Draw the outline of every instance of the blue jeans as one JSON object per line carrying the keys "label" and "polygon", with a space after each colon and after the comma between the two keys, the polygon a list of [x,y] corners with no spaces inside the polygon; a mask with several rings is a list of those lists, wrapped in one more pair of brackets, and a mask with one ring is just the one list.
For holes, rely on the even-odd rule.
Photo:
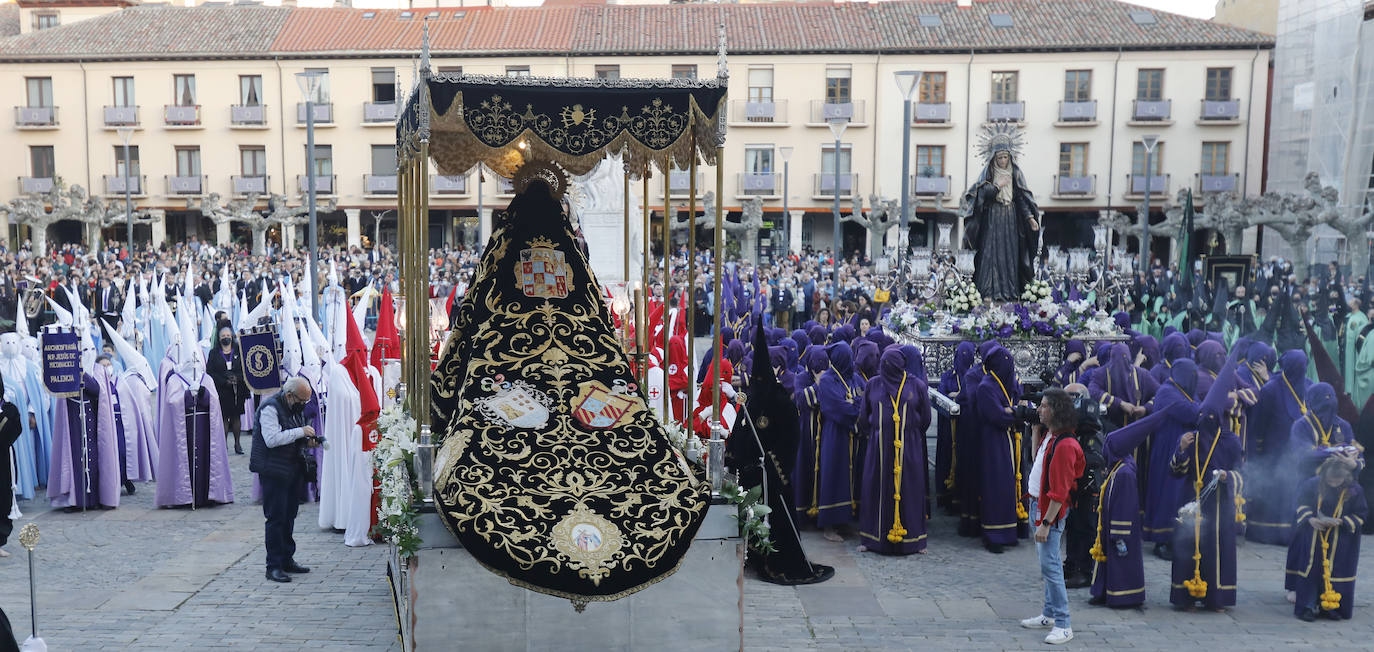
{"label": "blue jeans", "polygon": [[[1070,625],[1069,603],[1064,581],[1061,548],[1061,542],[1065,520],[1062,515],[1057,524],[1050,527],[1047,541],[1043,543],[1037,542],[1036,546],[1042,577],[1044,581],[1044,602],[1042,616],[1054,619],[1056,627],[1068,629]],[[1036,499],[1032,498],[1030,504],[1030,512],[1033,521],[1039,513]]]}

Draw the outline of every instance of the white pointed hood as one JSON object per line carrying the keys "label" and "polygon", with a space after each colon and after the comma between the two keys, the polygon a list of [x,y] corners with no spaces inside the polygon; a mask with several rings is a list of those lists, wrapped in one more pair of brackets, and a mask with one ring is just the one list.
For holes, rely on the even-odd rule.
{"label": "white pointed hood", "polygon": [[[120,334],[126,338],[132,338],[137,329],[136,316],[137,289],[133,280],[131,279],[126,290],[123,305],[121,309],[121,327],[122,331]],[[109,326],[108,320],[105,325]]]}
{"label": "white pointed hood", "polygon": [[54,301],[50,297],[45,298],[55,314],[57,324],[63,326],[74,326],[73,314]]}
{"label": "white pointed hood", "polygon": [[296,308],[293,289],[287,280],[284,284],[282,295],[282,305],[279,317],[279,331],[282,341],[282,349],[283,353],[282,364],[288,374],[293,375],[299,373],[302,363],[301,346],[295,321]]}
{"label": "white pointed hood", "polygon": [[156,376],[145,356],[134,347],[106,321],[112,343],[127,372],[138,375],[150,389],[156,387]]}
{"label": "white pointed hood", "polygon": [[370,284],[359,291],[359,300],[353,310],[353,316],[361,331],[364,324],[366,324],[366,314],[372,303],[372,298],[377,292]]}

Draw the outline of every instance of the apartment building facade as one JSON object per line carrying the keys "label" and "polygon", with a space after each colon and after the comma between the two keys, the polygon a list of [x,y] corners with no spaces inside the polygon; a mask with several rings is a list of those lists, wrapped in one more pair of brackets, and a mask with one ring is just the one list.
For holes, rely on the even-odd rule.
{"label": "apartment building facade", "polygon": [[[1046,216],[1047,242],[1085,244],[1099,209],[1135,210],[1147,189],[1157,210],[1180,190],[1260,192],[1267,77],[1271,37],[1106,0],[995,0],[967,5],[952,1],[863,4],[666,5],[378,10],[244,6],[135,6],[69,24],[0,38],[0,84],[17,100],[8,135],[13,154],[0,160],[1,202],[63,182],[115,199],[129,186],[135,205],[162,216],[137,240],[247,238],[239,226],[215,225],[197,209],[203,196],[257,196],[265,209],[269,194],[298,205],[311,172],[319,193],[339,209],[321,216],[323,242],[353,243],[394,232],[396,179],[393,122],[398,101],[415,82],[421,23],[429,25],[436,71],[472,74],[635,78],[716,76],[719,26],[724,25],[730,79],[722,197],[734,220],[750,196],[764,200],[766,247],[830,248],[835,193],[848,213],[855,197],[898,198],[904,185],[913,193],[921,221],[913,226],[912,243],[929,243],[937,221],[956,221],[960,197],[984,164],[974,153],[980,132],[989,122],[1017,123],[1027,142],[1019,162]],[[431,185],[432,243],[475,242],[511,196],[508,182],[488,174],[437,175]],[[689,179],[680,171],[651,181],[647,200],[659,225],[666,193],[671,211],[686,210]],[[304,97],[295,80],[302,72],[320,72],[327,78],[315,114],[315,155],[307,163]],[[903,70],[922,70],[910,125],[903,125],[903,98],[893,76]],[[861,227],[845,222],[843,236],[848,253],[868,245]],[[714,189],[715,169],[701,166],[696,186],[699,197]],[[901,179],[903,128],[910,129],[910,176]],[[1147,171],[1142,139],[1148,134],[1160,137]],[[50,238],[79,238],[79,226],[58,224]],[[837,149],[827,120],[848,119]],[[121,128],[130,137],[127,167]],[[9,225],[12,242],[26,235]]]}

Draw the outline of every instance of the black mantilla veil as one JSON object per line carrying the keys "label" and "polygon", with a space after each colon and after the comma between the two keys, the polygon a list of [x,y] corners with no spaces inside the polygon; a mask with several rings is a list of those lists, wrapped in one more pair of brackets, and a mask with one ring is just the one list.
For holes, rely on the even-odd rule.
{"label": "black mantilla veil", "polygon": [[581,602],[616,600],[667,578],[680,566],[710,503],[710,486],[680,458],[639,390],[590,267],[576,243],[569,219],[544,180],[532,177],[496,224],[459,313],[445,353],[433,375],[435,431],[442,440],[435,462],[435,500],[441,519],[462,545],[480,564],[520,587]]}
{"label": "black mantilla veil", "polygon": [[[992,266],[1006,266],[1005,272],[1014,274],[1014,286],[986,287],[987,282],[979,283],[978,289],[984,297],[996,300],[1018,300],[1024,285],[1034,279],[1034,258],[1039,232],[1030,228],[1029,219],[1039,220],[1038,207],[1010,148],[998,148],[988,159],[977,180],[965,193],[964,200],[967,212],[965,216],[965,244],[975,251],[975,278],[984,277]],[[1012,200],[1009,207],[1015,222],[1014,233],[1006,230],[1009,225],[999,224],[993,212],[1003,208],[997,200],[998,189],[993,180],[996,153],[1008,152],[1012,176]],[[995,249],[1004,249],[1014,244],[1016,252],[1012,260],[1000,260],[1001,256],[988,257],[983,254]],[[1003,238],[1008,238],[1011,242],[999,242]],[[986,270],[980,275],[977,270]]]}

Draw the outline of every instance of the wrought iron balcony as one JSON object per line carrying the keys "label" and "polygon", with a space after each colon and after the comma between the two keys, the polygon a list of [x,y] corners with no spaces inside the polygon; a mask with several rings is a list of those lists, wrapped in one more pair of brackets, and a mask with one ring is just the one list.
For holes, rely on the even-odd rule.
{"label": "wrought iron balcony", "polygon": [[1202,99],[1200,121],[1235,121],[1240,119],[1240,100],[1215,101]]}
{"label": "wrought iron balcony", "polygon": [[177,127],[196,126],[200,125],[200,105],[189,105],[185,106],[177,105],[164,105],[164,126]]}
{"label": "wrought iron balcony", "polygon": [[913,104],[912,116],[915,123],[949,123],[952,110],[951,103],[946,102],[944,103],[917,103]]}
{"label": "wrought iron balcony", "polygon": [[1097,103],[1096,99],[1088,101],[1060,101],[1059,106],[1059,122],[1093,122],[1097,119],[1096,115]]}
{"label": "wrought iron balcony", "polygon": [[266,125],[266,106],[261,104],[254,105],[231,105],[231,124],[235,126],[252,126],[254,127]]}
{"label": "wrought iron balcony", "polygon": [[430,188],[431,194],[455,195],[464,195],[469,194],[466,175],[456,175],[452,176],[444,175],[431,175],[430,184]]}
{"label": "wrought iron balcony", "polygon": [[927,196],[932,196],[949,195],[952,182],[951,176],[936,176],[914,175],[910,179],[911,192],[916,195]]}
{"label": "wrought iron balcony", "polygon": [[824,100],[811,100],[809,123],[823,125],[832,119],[843,118],[848,120],[851,126],[865,124],[865,100],[853,100],[843,103],[831,103]]}
{"label": "wrought iron balcony", "polygon": [[[330,195],[334,194],[336,183],[336,175],[315,175],[315,185],[317,194]],[[308,175],[297,175],[299,192],[303,194],[308,194]]]}
{"label": "wrought iron balcony", "polygon": [[1133,100],[1132,121],[1142,122],[1161,121],[1167,121],[1171,119],[1172,100],[1153,101],[1141,100]]}
{"label": "wrought iron balcony", "polygon": [[267,190],[269,183],[269,179],[266,175],[256,176],[240,176],[236,175],[231,177],[233,192],[238,195],[246,195],[250,194],[263,195],[267,194]]}
{"label": "wrought iron balcony", "polygon": [[765,101],[732,100],[731,107],[730,122],[735,124],[744,125],[783,126],[789,124],[787,100],[774,100]]}
{"label": "wrought iron balcony", "polygon": [[[686,170],[675,170],[670,171],[668,176],[669,188],[669,195],[674,196],[687,197],[691,189],[691,178],[690,171]],[[705,192],[704,181],[704,173],[698,169],[695,188],[697,196],[701,196]]]}
{"label": "wrought iron balcony", "polygon": [[777,173],[738,173],[738,196],[780,196],[782,190],[781,175]]}
{"label": "wrought iron balcony", "polygon": [[[104,175],[105,195],[122,195],[125,193],[126,181],[126,177],[122,175]],[[146,176],[141,175],[127,177],[128,191],[133,196],[143,196],[146,185]]]}
{"label": "wrought iron balcony", "polygon": [[822,172],[813,174],[814,184],[813,196],[820,197],[834,197],[836,193],[837,180],[841,197],[851,197],[858,186],[859,175],[841,173],[838,177],[833,173]]}
{"label": "wrought iron balcony", "polygon": [[1025,117],[1025,101],[1020,101],[1016,102],[987,102],[987,122],[1017,122],[1024,121]]}
{"label": "wrought iron balcony", "polygon": [[135,106],[105,106],[103,109],[103,118],[104,126],[108,128],[114,128],[139,125],[139,107]]}
{"label": "wrought iron balcony", "polygon": [[[333,103],[322,103],[313,105],[314,120],[317,126],[323,124],[331,124],[334,122],[333,115]],[[307,126],[306,103],[297,103],[297,118],[298,126]]]}
{"label": "wrought iron balcony", "polygon": [[191,196],[202,195],[205,184],[203,176],[170,176],[166,176],[167,192],[168,196],[183,195]]}
{"label": "wrought iron balcony", "polygon": [[398,177],[395,175],[364,175],[364,182],[365,194],[370,195],[393,195],[397,194],[397,181]]}
{"label": "wrought iron balcony", "polygon": [[381,103],[365,102],[363,106],[363,121],[366,123],[395,123],[397,112],[397,104],[393,102]]}
{"label": "wrought iron balcony", "polygon": [[53,177],[19,177],[19,190],[20,194],[40,193],[46,193],[51,191],[54,186],[55,181]]}
{"label": "wrought iron balcony", "polygon": [[1137,175],[1129,175],[1128,193],[1137,196],[1142,196],[1145,194],[1148,180],[1148,188],[1152,196],[1164,196],[1168,194],[1170,185],[1170,175],[1157,175],[1153,176]]}
{"label": "wrought iron balcony", "polygon": [[1056,175],[1054,182],[1054,195],[1059,197],[1078,198],[1086,198],[1095,196],[1095,175],[1083,176]]}
{"label": "wrought iron balcony", "polygon": [[57,107],[15,107],[15,123],[17,128],[36,128],[40,129],[55,127],[58,123]]}
{"label": "wrought iron balcony", "polygon": [[1197,192],[1201,194],[1206,193],[1235,192],[1239,186],[1239,174],[1233,174],[1213,175],[1203,174],[1196,175],[1197,181]]}

